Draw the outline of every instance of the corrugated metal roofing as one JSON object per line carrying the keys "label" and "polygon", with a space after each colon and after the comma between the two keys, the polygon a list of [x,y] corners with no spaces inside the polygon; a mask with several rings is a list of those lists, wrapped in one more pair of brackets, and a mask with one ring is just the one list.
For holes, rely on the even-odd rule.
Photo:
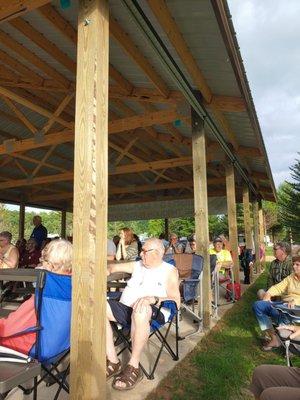
{"label": "corrugated metal roofing", "polygon": [[[213,95],[244,97],[231,55],[224,40],[224,33],[210,0],[185,0],[183,5],[182,0],[167,0],[166,4]],[[155,139],[153,134],[170,135],[178,135],[184,138],[191,138],[191,129],[188,122],[179,119],[166,125],[154,125],[151,130],[136,129],[136,133],[129,134],[125,132],[108,137],[112,142],[109,155],[110,164],[113,165],[135,134],[139,137],[132,147],[133,155],[144,161],[182,156],[191,156],[191,148],[175,140],[171,143]],[[250,105],[252,111],[222,113],[240,146],[260,149],[262,157],[240,157],[243,164],[253,171],[269,175],[268,179],[262,179],[263,186],[269,188],[271,194],[274,187],[267,158],[258,126],[253,123],[254,107]],[[179,90],[160,62],[155,52],[138,29],[120,0],[110,0],[110,16],[115,19],[136,46],[138,51],[145,57],[170,90]],[[156,89],[150,79],[115,39],[110,36],[110,63],[134,87]],[[73,61],[76,61],[76,46],[71,40],[36,10],[21,17],[27,22]],[[75,81],[75,75],[60,62],[13,27],[7,22],[3,22],[0,28],[71,82]],[[188,167],[165,171],[166,178],[160,177],[154,172],[116,176],[110,178],[110,185],[121,186],[125,184],[142,184],[156,180],[160,183],[176,180],[176,176],[192,181],[192,167]],[[8,89],[47,109],[54,111],[59,105],[67,93],[28,88],[18,89],[8,86]],[[152,12],[146,0],[139,0],[140,5],[171,55],[191,86],[196,88],[185,64],[168,38],[166,33]],[[17,116],[0,100],[0,111],[10,115],[0,115],[0,137],[3,141],[11,137],[18,139],[32,138],[32,133],[21,123],[12,122],[9,118]],[[70,142],[58,145],[46,162],[69,171],[73,169],[73,146]],[[118,102],[111,98],[110,111],[120,119],[133,114],[143,114],[148,103],[141,103],[125,98],[120,100],[131,110],[120,109]],[[23,153],[26,159],[17,158],[18,162],[27,170],[29,176],[48,151],[49,147],[29,150]],[[62,9],[59,0],[54,0],[50,5],[76,30],[78,2],[73,0],[70,8]],[[47,74],[0,42],[0,49],[45,79],[53,81]],[[46,124],[47,118],[28,108],[15,103],[18,108],[31,123],[39,130]],[[19,196],[30,196],[30,186],[2,190],[0,197],[5,201],[13,200]],[[51,189],[59,191],[72,191],[72,181],[52,183]],[[67,121],[74,119],[74,98],[60,116]],[[214,148],[215,159],[218,170],[214,171],[216,177],[223,173],[221,152]],[[70,199],[53,201],[41,200],[40,204],[60,206],[65,207],[71,204]],[[54,175],[59,172],[48,165],[43,165],[36,176]],[[189,119],[190,113],[188,103],[184,102],[176,104],[178,111]],[[19,179],[25,175],[17,168],[6,175],[10,178]],[[118,165],[133,163],[131,155],[123,154],[123,158]],[[227,137],[220,122],[216,120],[212,111],[208,110],[224,137]],[[152,104],[152,110],[168,109],[168,104]],[[63,127],[55,122],[49,132],[56,132]],[[216,139],[208,129],[207,136],[210,142]],[[174,195],[176,189],[162,191]],[[110,82],[117,87],[118,83],[110,77]],[[129,197],[134,198],[135,194],[130,192]],[[13,67],[7,66],[8,70],[13,71]],[[5,64],[0,57],[0,65]],[[0,72],[0,82],[4,79]],[[214,189],[220,185],[211,185]],[[5,155],[0,155],[0,162]],[[45,191],[42,184],[41,193]],[[18,71],[15,76],[20,78]],[[143,194],[137,193],[138,198]],[[248,94],[251,98],[249,87]]]}

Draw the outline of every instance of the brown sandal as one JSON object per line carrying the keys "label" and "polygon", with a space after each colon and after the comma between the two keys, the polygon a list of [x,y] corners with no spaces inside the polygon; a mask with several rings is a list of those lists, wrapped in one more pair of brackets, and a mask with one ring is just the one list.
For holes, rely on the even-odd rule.
{"label": "brown sandal", "polygon": [[114,363],[107,359],[106,362],[106,380],[108,380],[114,376],[120,373],[121,371],[121,364],[120,359],[118,363]]}
{"label": "brown sandal", "polygon": [[[132,365],[128,364],[125,368],[120,374],[115,377],[112,386],[113,388],[120,391],[126,390],[130,390],[136,386],[138,382],[140,382],[143,378],[143,373],[141,369],[139,368],[134,368]],[[125,386],[117,386],[115,383],[120,382],[125,384]]]}

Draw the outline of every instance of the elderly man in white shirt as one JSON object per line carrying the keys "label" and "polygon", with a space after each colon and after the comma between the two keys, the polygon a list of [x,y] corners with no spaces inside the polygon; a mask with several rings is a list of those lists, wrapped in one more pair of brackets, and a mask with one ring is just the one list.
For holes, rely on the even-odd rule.
{"label": "elderly man in white shirt", "polygon": [[[142,260],[121,264],[112,264],[108,266],[108,274],[115,272],[124,272],[131,273],[132,276],[122,294],[120,301],[112,300],[108,300],[107,307],[107,366],[106,371],[107,379],[116,376],[113,383],[113,387],[118,390],[125,390],[132,389],[143,377],[143,373],[139,367],[140,357],[144,347],[148,340],[150,332],[150,324],[151,320],[157,320],[163,325],[169,316],[169,311],[163,308],[159,309],[160,303],[166,300],[174,300],[179,308],[180,304],[180,297],[178,275],[177,271],[175,267],[163,261],[164,251],[164,247],[160,239],[153,238],[146,241],[140,253]],[[121,363],[117,356],[116,350],[114,344],[112,328],[110,322],[112,321],[117,322],[124,326],[131,326],[132,351],[130,359],[126,367],[122,370]]]}

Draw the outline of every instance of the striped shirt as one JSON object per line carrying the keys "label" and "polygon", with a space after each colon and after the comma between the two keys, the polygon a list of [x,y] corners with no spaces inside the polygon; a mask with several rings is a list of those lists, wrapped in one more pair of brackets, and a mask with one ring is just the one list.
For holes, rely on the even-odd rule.
{"label": "striped shirt", "polygon": [[268,293],[273,297],[274,296],[281,296],[283,297],[283,301],[288,302],[294,300],[296,304],[296,305],[300,305],[300,280],[293,272],[292,274],[285,278],[284,280],[277,284],[271,287],[267,292]]}

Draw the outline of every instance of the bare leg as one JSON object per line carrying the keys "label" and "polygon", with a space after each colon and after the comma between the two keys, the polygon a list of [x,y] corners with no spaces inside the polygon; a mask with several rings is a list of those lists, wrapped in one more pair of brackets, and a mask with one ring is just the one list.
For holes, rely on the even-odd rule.
{"label": "bare leg", "polygon": [[[137,312],[132,312],[131,329],[132,351],[131,357],[128,364],[134,367],[134,368],[138,368],[141,354],[143,349],[147,342],[149,337],[150,330],[150,326],[149,322],[151,317],[152,311],[151,307],[149,306],[143,309],[143,311]],[[125,383],[117,380],[114,384],[118,387],[126,387]]]}
{"label": "bare leg", "polygon": [[132,328],[131,332],[132,344],[132,352],[129,364],[138,369],[141,354],[143,349],[147,342],[149,337],[150,330],[150,326],[149,322],[151,317],[152,310],[150,306],[146,308],[141,312],[133,312],[132,317]]}
{"label": "bare leg", "polygon": [[107,359],[113,363],[118,363],[118,359],[116,350],[114,344],[112,327],[111,326],[110,321],[116,321],[114,317],[113,316],[111,309],[108,303],[107,304],[107,308],[106,329],[106,351]]}

